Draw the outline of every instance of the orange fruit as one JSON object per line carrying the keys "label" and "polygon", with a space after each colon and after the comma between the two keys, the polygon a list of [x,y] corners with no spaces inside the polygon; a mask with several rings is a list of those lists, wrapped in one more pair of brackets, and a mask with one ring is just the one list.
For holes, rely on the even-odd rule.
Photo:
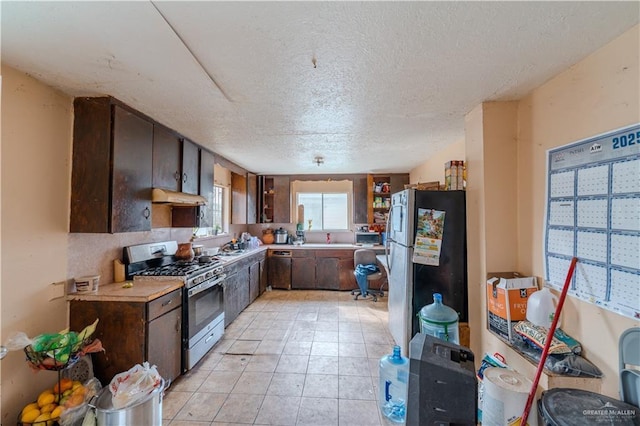
{"label": "orange fruit", "polygon": [[57,394],[61,394],[65,391],[72,388],[73,384],[72,380],[68,378],[61,378],[60,381],[55,384],[53,388],[53,392]]}
{"label": "orange fruit", "polygon": [[65,404],[65,408],[69,408],[78,406],[84,402],[84,395],[80,394],[73,394],[75,395],[71,395]]}

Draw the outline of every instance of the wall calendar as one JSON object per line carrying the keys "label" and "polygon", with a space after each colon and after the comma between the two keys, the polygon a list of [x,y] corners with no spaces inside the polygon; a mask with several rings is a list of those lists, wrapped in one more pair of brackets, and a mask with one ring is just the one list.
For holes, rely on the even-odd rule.
{"label": "wall calendar", "polygon": [[547,154],[547,190],[544,234],[544,256],[545,278],[548,286],[562,290],[572,256],[579,259],[567,294],[625,316],[640,319],[640,123],[549,150]]}

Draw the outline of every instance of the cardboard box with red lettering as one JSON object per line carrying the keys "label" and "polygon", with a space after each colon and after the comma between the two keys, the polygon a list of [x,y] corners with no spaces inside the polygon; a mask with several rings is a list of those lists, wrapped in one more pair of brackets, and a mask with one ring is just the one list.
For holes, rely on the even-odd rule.
{"label": "cardboard box with red lettering", "polygon": [[488,273],[487,277],[487,325],[488,329],[504,339],[511,341],[513,331],[512,327],[518,322],[526,319],[526,312],[528,297],[534,292],[538,290],[537,282],[535,277],[525,277],[516,272],[501,272],[499,273]]}

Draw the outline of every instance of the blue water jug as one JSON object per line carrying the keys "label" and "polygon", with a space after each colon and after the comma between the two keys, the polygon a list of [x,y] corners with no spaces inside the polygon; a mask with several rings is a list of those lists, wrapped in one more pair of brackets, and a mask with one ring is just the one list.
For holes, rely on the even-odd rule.
{"label": "blue water jug", "polygon": [[379,374],[380,380],[379,393],[380,409],[383,415],[393,422],[402,423],[406,421],[406,411],[408,390],[409,372],[409,359],[401,355],[401,350],[400,346],[394,346],[392,354],[386,355],[380,359],[379,368]]}
{"label": "blue water jug", "polygon": [[421,309],[419,313],[420,325],[420,329],[421,333],[433,336],[459,345],[458,313],[451,308],[443,304],[441,293],[434,293],[433,297],[434,303],[426,306]]}

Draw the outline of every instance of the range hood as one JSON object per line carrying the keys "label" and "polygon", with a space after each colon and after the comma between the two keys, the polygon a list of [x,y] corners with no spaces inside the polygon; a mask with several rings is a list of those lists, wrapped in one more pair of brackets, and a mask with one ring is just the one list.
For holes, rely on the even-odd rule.
{"label": "range hood", "polygon": [[203,196],[167,190],[160,188],[152,188],[152,203],[159,203],[175,205],[194,206],[206,205],[206,200]]}

